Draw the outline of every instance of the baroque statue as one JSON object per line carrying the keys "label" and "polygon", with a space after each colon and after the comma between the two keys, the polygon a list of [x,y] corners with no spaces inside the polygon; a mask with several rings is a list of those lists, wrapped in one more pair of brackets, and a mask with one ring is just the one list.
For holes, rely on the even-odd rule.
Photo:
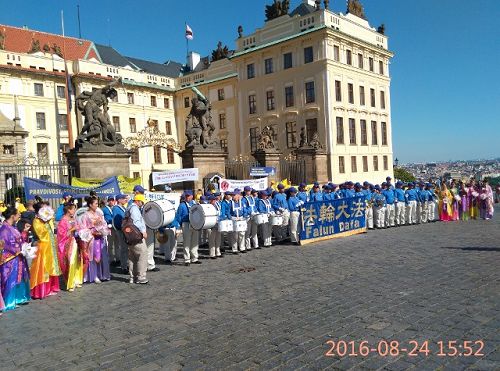
{"label": "baroque statue", "polygon": [[288,0],[274,0],[274,3],[271,5],[266,5],[265,13],[266,17],[266,21],[268,21],[279,17],[288,14],[290,5],[290,1]]}
{"label": "baroque statue", "polygon": [[193,148],[199,146],[205,148],[217,146],[217,140],[213,139],[212,136],[215,130],[215,126],[212,122],[211,107],[209,100],[205,97],[196,89],[196,97],[192,98],[191,103],[191,109],[189,114],[186,119],[186,127],[185,134],[187,139],[186,148]]}
{"label": "baroque statue", "polygon": [[305,127],[303,127],[301,128],[300,139],[299,146],[300,148],[305,147],[308,145],[307,140],[306,130]]}
{"label": "baroque statue", "polygon": [[363,19],[367,19],[364,13],[364,9],[362,4],[361,4],[360,0],[348,0],[347,7],[347,13],[352,14],[359,17]]}
{"label": "baroque statue", "polygon": [[29,53],[33,53],[40,52],[41,50],[40,41],[37,39],[33,39],[32,41],[31,48],[29,52]]}
{"label": "baroque statue", "polygon": [[113,87],[122,82],[121,79],[112,82],[102,88],[92,92],[88,91],[82,92],[76,99],[76,106],[85,118],[83,127],[77,139],[77,147],[85,143],[89,143],[93,145],[103,144],[109,146],[113,146],[121,142],[121,135],[117,134],[110,120],[108,112],[108,99],[114,99],[117,95],[117,90]]}
{"label": "baroque statue", "polygon": [[315,149],[323,149],[323,146],[319,140],[319,136],[317,132],[315,132],[312,137],[311,141],[309,142],[309,146]]}
{"label": "baroque statue", "polygon": [[227,46],[222,47],[222,42],[219,41],[217,45],[217,49],[213,50],[211,60],[212,62],[220,60],[227,58],[229,54],[229,50]]}
{"label": "baroque statue", "polygon": [[259,136],[257,145],[259,150],[263,150],[276,149],[276,146],[274,142],[273,138],[275,135],[274,129],[273,128],[269,126],[265,126],[262,130]]}
{"label": "baroque statue", "polygon": [[1,30],[0,33],[0,50],[4,50],[5,48],[5,40],[6,36],[4,32],[5,32],[5,28],[3,33]]}
{"label": "baroque statue", "polygon": [[243,37],[243,29],[242,25],[239,25],[237,30],[238,34],[238,37],[241,38]]}
{"label": "baroque statue", "polygon": [[383,35],[385,35],[385,24],[382,24],[378,27],[377,32]]}

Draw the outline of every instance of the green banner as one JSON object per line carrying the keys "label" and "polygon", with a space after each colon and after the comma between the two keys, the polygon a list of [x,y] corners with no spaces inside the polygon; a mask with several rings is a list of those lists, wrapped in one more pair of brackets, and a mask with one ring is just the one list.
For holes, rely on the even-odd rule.
{"label": "green banner", "polygon": [[[134,186],[138,185],[142,185],[142,181],[140,177],[136,178],[129,178],[121,175],[116,177],[119,184],[120,192],[127,194],[132,194]],[[92,188],[103,183],[104,179],[92,178],[79,178],[73,177],[71,181],[71,185],[75,187],[84,188]]]}

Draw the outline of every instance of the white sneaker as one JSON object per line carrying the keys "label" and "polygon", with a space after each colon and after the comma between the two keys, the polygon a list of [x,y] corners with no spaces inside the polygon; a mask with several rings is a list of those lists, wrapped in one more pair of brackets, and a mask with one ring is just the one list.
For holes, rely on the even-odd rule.
{"label": "white sneaker", "polygon": [[99,284],[97,283],[101,283],[101,280],[100,279],[96,277],[94,281],[94,283]]}

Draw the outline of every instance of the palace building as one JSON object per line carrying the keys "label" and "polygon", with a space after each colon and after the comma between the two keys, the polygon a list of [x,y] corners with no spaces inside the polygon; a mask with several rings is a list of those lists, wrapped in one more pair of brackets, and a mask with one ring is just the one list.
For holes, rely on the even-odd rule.
{"label": "palace building", "polygon": [[[274,142],[284,156],[293,157],[304,138],[309,143],[315,134],[327,156],[325,166],[329,179],[339,182],[346,180],[379,182],[388,175],[392,176],[392,134],[389,66],[393,54],[389,49],[383,26],[375,30],[366,20],[359,0],[350,0],[347,14],[336,13],[328,9],[328,2],[304,0],[298,7],[289,11],[276,8],[276,2],[267,8],[265,25],[247,34],[240,27],[233,51],[218,44],[211,57],[202,58],[198,53],[190,53],[186,64],[174,62],[156,63],[122,55],[112,47],[95,44],[91,41],[40,32],[0,24],[0,163],[22,163],[27,156],[37,157],[39,161],[62,163],[70,144],[70,136],[75,140],[82,126],[82,116],[75,108],[75,97],[82,92],[100,88],[118,77],[122,79],[117,99],[109,104],[109,114],[115,128],[132,152],[129,177],[141,176],[146,187],[152,171],[176,169],[183,165],[178,153],[185,143],[185,120],[188,115],[195,88],[210,100],[216,137],[229,158],[248,157],[256,150],[260,132],[266,127],[271,131]],[[67,120],[66,81],[67,73],[70,77],[70,120]],[[10,122],[14,131],[8,135]]]}

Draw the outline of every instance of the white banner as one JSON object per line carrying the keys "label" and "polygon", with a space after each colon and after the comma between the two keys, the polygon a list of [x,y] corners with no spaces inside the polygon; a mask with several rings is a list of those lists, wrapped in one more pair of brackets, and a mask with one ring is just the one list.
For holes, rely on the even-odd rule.
{"label": "white banner", "polygon": [[178,209],[180,202],[181,194],[179,193],[158,193],[146,191],[144,195],[147,201],[169,200],[175,207],[176,211]]}
{"label": "white banner", "polygon": [[198,168],[188,168],[186,169],[171,170],[162,172],[152,172],[152,178],[153,186],[166,184],[177,183],[187,181],[197,181],[199,176],[198,172]]}
{"label": "white banner", "polygon": [[243,191],[245,186],[249,186],[257,190],[264,190],[268,188],[268,177],[263,178],[245,180],[241,180],[221,179],[220,182],[220,191],[223,192],[230,191],[234,191],[234,189],[238,188]]}

